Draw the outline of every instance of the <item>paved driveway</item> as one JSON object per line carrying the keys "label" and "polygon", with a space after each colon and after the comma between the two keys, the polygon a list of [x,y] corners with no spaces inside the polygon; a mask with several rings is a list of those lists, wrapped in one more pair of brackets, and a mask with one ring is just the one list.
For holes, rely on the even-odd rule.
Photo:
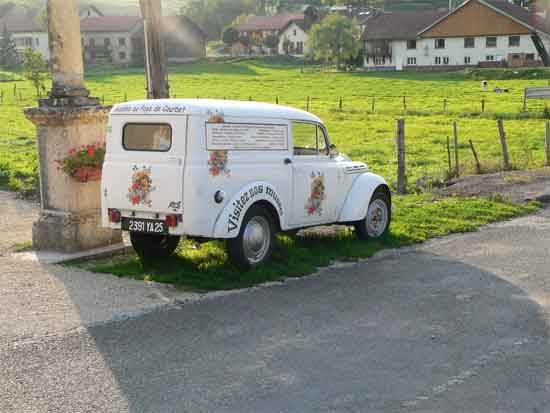
{"label": "paved driveway", "polygon": [[[550,344],[548,336],[550,301],[550,210],[544,210],[541,214],[487,227],[480,232],[441,239],[418,248],[386,254],[359,264],[324,270],[318,275],[273,286],[166,307],[128,319],[55,329],[49,334],[26,332],[0,336],[0,411],[265,412],[543,412],[550,411]],[[90,307],[74,307],[84,321]],[[22,310],[18,321],[24,324],[33,315]],[[55,266],[44,270],[55,278]],[[57,277],[59,284],[69,281]]]}

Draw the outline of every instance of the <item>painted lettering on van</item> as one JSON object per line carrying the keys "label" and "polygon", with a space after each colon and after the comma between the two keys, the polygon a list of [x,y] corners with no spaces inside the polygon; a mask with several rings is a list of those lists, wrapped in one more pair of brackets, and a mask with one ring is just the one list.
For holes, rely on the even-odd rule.
{"label": "painted lettering on van", "polygon": [[260,184],[261,185],[256,185],[247,191],[242,193],[239,199],[233,202],[233,211],[229,214],[228,223],[228,234],[238,229],[240,221],[247,205],[254,201],[258,196],[262,196],[264,193],[274,201],[277,206],[280,216],[283,216],[283,211],[282,204],[279,197],[271,187]]}

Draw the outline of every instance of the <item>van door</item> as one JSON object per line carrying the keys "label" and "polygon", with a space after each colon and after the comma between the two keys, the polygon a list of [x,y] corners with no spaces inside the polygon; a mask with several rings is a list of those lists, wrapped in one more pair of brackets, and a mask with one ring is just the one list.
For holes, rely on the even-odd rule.
{"label": "van door", "polygon": [[123,211],[134,211],[156,213],[183,213],[183,183],[186,140],[186,129],[187,117],[156,118],[153,122],[149,116],[137,116],[130,118],[121,116],[112,116],[111,130],[103,172],[103,192],[109,208],[115,208]]}
{"label": "van door", "polygon": [[326,138],[323,129],[318,124],[303,122],[293,122],[292,126],[294,153],[292,162],[293,166],[293,204],[292,225],[302,227],[336,222],[339,212],[340,199],[339,178],[339,169],[337,163],[329,157]]}

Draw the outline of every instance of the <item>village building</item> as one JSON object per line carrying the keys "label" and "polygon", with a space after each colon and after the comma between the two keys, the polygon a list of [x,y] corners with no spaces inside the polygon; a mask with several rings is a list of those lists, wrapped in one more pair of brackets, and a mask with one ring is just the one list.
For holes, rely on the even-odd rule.
{"label": "village building", "polygon": [[[81,28],[85,57],[85,61],[89,63],[104,63],[108,62],[118,65],[128,65],[137,60],[142,61],[144,57],[145,44],[144,39],[143,21],[141,17],[135,16],[98,16],[85,19],[81,21]],[[188,18],[184,16],[164,16],[163,21],[164,36],[168,61],[172,63],[179,63],[204,57],[206,53],[207,34]]]}
{"label": "village building", "polygon": [[365,44],[365,67],[371,70],[444,70],[480,66],[484,67],[517,66],[540,66],[548,62],[548,48],[550,44],[550,26],[545,19],[520,7],[501,0],[469,0],[452,12],[440,11],[407,11],[379,13],[366,20],[363,36]]}
{"label": "village building", "polygon": [[[309,37],[308,33],[311,26],[320,20],[320,13],[313,7],[308,7],[301,13],[288,13],[271,16],[252,16],[242,23],[235,27],[242,40],[237,41],[232,47],[232,54],[274,54],[284,55],[303,56],[308,54],[310,50],[308,45]],[[272,49],[266,46],[265,42],[267,37],[276,37],[276,47]]]}
{"label": "village building", "polygon": [[5,28],[10,33],[15,43],[18,63],[22,63],[25,50],[29,48],[41,53],[44,59],[49,60],[50,54],[48,44],[48,34],[39,24],[36,16],[19,15],[0,17],[0,37]]}

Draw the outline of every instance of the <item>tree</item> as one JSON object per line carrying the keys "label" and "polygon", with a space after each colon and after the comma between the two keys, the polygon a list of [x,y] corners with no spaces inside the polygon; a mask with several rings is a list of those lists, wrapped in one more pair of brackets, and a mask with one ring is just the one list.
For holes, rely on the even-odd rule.
{"label": "tree", "polygon": [[13,68],[17,63],[17,53],[16,46],[11,34],[8,30],[6,25],[4,25],[2,36],[0,43],[0,66],[3,66],[7,68]]}
{"label": "tree", "polygon": [[231,45],[235,43],[239,40],[239,32],[233,28],[229,26],[223,33],[222,38],[223,42],[227,45]]}
{"label": "tree", "polygon": [[360,53],[361,47],[359,26],[354,20],[335,14],[331,14],[321,22],[312,26],[310,33],[310,47],[315,58],[321,60],[329,61],[335,63],[339,69],[342,62],[355,57]]}
{"label": "tree", "polygon": [[24,77],[28,80],[32,82],[36,90],[37,96],[41,96],[42,93],[46,91],[45,83],[49,75],[48,65],[44,60],[41,53],[37,52],[30,48],[27,48],[24,53]]}
{"label": "tree", "polygon": [[278,36],[274,35],[267,35],[263,40],[263,44],[271,53],[272,51],[277,49],[279,43],[279,39]]}

